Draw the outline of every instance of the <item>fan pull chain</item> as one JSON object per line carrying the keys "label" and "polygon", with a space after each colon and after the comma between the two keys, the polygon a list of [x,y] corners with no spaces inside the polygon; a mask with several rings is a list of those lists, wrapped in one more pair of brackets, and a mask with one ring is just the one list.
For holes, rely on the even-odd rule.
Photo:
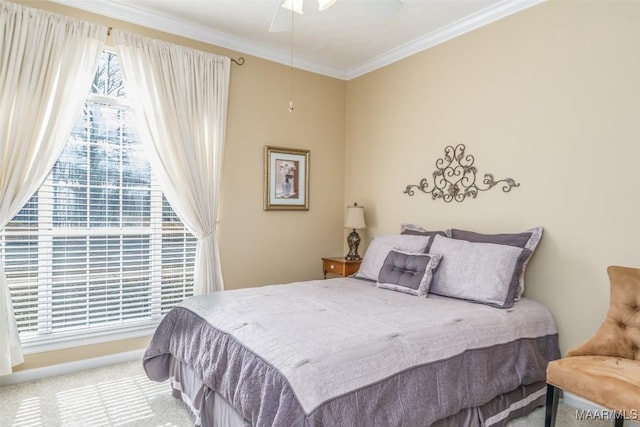
{"label": "fan pull chain", "polygon": [[294,13],[292,7],[291,12],[291,19],[290,42],[290,99],[288,108],[288,112],[291,114],[294,110],[293,95],[293,59],[294,27]]}

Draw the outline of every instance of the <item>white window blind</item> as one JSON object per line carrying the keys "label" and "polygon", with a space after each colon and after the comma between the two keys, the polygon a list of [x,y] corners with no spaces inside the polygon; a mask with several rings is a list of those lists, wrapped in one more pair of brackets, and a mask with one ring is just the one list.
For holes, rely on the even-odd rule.
{"label": "white window blind", "polygon": [[154,325],[174,305],[192,294],[196,239],[187,231],[162,194],[136,135],[134,114],[127,105],[119,64],[115,54],[105,51],[81,115],[60,157],[43,185],[2,232],[2,249],[10,291],[22,342],[26,344],[55,342],[66,337],[117,332]]}

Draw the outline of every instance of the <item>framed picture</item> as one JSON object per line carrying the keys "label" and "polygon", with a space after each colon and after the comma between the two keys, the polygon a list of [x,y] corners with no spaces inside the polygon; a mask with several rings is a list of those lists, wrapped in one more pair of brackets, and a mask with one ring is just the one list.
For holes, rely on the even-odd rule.
{"label": "framed picture", "polygon": [[264,159],[265,176],[264,183],[264,210],[309,210],[309,150],[293,149],[269,146],[265,146]]}

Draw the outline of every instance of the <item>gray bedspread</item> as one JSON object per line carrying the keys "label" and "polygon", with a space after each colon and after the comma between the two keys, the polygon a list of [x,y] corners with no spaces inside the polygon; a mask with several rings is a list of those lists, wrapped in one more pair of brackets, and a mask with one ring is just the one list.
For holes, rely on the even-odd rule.
{"label": "gray bedspread", "polygon": [[422,298],[377,288],[372,283],[350,278],[341,278],[222,292],[190,298],[167,314],[157,329],[144,357],[145,370],[151,379],[162,381],[169,377],[172,357],[190,366],[209,388],[218,392],[255,426],[328,426],[335,425],[426,426],[469,407],[481,406],[501,394],[544,380],[547,361],[559,357],[556,324],[545,306],[524,298],[509,309],[499,309],[454,299],[432,296]]}

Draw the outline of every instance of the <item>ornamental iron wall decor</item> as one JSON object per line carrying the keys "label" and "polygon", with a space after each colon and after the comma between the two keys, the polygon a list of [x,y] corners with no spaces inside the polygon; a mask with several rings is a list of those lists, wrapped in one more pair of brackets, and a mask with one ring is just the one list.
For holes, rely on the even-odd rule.
{"label": "ornamental iron wall decor", "polygon": [[431,195],[434,200],[440,198],[448,203],[452,201],[462,202],[468,197],[476,198],[479,191],[486,191],[502,183],[502,192],[509,192],[512,188],[521,185],[510,178],[495,181],[493,174],[487,173],[482,181],[483,187],[479,187],[476,183],[477,169],[474,165],[475,158],[469,154],[465,154],[465,144],[458,144],[455,148],[451,146],[446,146],[444,157],[436,161],[436,169],[432,174],[434,183],[431,189],[426,178],[422,179],[418,185],[408,185],[403,193],[413,196],[415,194],[414,189]]}

